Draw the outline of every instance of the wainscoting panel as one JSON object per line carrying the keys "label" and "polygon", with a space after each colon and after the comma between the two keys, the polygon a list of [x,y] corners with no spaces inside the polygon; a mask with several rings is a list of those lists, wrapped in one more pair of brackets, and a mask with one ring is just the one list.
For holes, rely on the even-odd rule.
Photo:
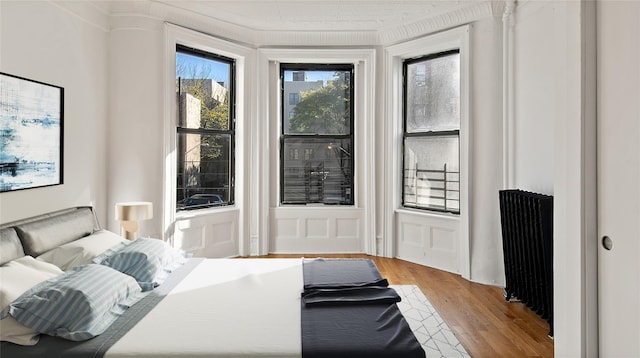
{"label": "wainscoting panel", "polygon": [[330,222],[330,218],[307,218],[305,221],[305,225],[306,233],[305,238],[312,238],[325,239],[329,237],[329,233],[328,233]]}
{"label": "wainscoting panel", "polygon": [[458,238],[458,232],[457,228],[430,226],[430,232],[427,253],[428,261],[435,267],[441,268],[451,272],[458,272],[458,263],[457,258],[458,252],[457,248]]}
{"label": "wainscoting panel", "polygon": [[336,225],[335,226],[336,231],[334,232],[336,238],[342,238],[346,239],[360,236],[359,229],[359,222],[358,224],[359,219],[347,218],[336,218],[335,221]]}
{"label": "wainscoting panel", "polygon": [[173,242],[173,246],[186,252],[192,253],[194,257],[200,257],[215,258],[236,256],[239,254],[238,237],[238,210],[223,210],[217,211],[213,210],[205,213],[198,213],[193,215],[185,214],[176,218],[175,231]]}
{"label": "wainscoting panel", "polygon": [[284,218],[275,221],[276,228],[276,232],[283,238],[294,239],[300,237],[299,222],[298,218]]}
{"label": "wainscoting panel", "polygon": [[174,243],[178,243],[174,247],[178,248],[186,252],[193,253],[198,252],[205,249],[205,231],[203,225],[198,227],[186,227],[176,233],[177,234]]}
{"label": "wainscoting panel", "polygon": [[360,253],[364,252],[363,223],[362,215],[364,211],[360,209],[333,207],[301,207],[271,208],[270,213],[270,227],[269,252],[274,253]]}
{"label": "wainscoting panel", "polygon": [[458,260],[460,223],[457,217],[429,215],[403,211],[396,213],[396,252],[398,258],[455,273],[459,272]]}

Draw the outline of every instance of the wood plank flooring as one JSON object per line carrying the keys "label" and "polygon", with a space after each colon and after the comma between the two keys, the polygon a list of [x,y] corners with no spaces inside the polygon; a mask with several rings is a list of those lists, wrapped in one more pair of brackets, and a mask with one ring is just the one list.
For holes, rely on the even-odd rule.
{"label": "wood plank flooring", "polygon": [[361,255],[269,255],[268,257],[343,257],[350,258],[369,257],[374,261],[382,275],[389,280],[390,284],[410,284],[419,286],[422,291],[451,329],[462,344],[472,357],[553,357],[553,340],[548,337],[549,327],[547,323],[521,303],[513,302],[505,302],[502,288],[469,282],[458,275],[401,260]]}

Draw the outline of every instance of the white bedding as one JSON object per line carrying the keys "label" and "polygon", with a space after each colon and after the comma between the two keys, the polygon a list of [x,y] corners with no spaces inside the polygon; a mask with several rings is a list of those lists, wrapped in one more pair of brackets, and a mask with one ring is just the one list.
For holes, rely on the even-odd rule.
{"label": "white bedding", "polygon": [[301,357],[300,297],[303,285],[302,259],[244,259],[240,260],[218,259],[208,259],[203,261],[181,282],[162,301],[107,352],[106,358],[133,357],[143,358],[184,357],[241,357],[246,356],[259,357]]}

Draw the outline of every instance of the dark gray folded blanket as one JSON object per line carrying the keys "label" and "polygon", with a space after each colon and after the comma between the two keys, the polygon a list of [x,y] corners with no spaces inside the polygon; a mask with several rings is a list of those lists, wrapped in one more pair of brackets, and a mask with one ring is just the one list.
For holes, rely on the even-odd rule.
{"label": "dark gray folded blanket", "polygon": [[307,259],[303,261],[304,289],[331,288],[345,288],[371,286],[377,286],[384,287],[388,286],[388,281],[381,276],[373,261],[369,259],[321,259]]}
{"label": "dark gray folded blanket", "polygon": [[363,286],[365,287],[357,287],[333,289],[316,289],[308,290],[302,293],[302,300],[307,306],[312,305],[351,305],[355,304],[359,305],[368,304],[390,304],[400,302],[401,298],[394,289],[387,287]]}

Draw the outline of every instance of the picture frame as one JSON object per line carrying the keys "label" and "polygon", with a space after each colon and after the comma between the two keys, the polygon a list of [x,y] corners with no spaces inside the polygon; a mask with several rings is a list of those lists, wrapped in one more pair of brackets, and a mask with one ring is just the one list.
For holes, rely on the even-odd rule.
{"label": "picture frame", "polygon": [[51,186],[63,184],[64,88],[59,86],[0,72],[0,193],[33,188]]}

